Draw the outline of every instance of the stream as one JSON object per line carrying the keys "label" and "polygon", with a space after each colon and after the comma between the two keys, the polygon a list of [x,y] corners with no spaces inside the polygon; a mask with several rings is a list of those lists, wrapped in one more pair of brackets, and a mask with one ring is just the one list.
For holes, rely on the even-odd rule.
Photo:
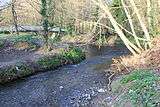
{"label": "stream", "polygon": [[15,81],[11,83],[2,86],[1,84],[0,89],[0,107],[107,107],[106,104],[110,103],[111,98],[110,97],[107,90],[108,77],[106,72],[109,68],[111,63],[112,63],[111,59],[119,56],[128,54],[128,50],[122,46],[116,47],[117,46],[111,47],[105,47],[105,46],[100,49],[98,47],[89,45],[85,48],[86,50],[86,56],[87,56],[86,60],[85,60],[79,64],[75,65],[68,65],[60,68],[56,70],[53,70],[45,72]]}

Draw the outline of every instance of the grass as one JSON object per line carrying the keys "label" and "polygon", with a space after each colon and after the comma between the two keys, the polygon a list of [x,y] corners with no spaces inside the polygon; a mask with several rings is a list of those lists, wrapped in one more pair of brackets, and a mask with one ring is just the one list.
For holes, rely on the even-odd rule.
{"label": "grass", "polygon": [[[160,85],[160,76],[157,75],[150,70],[136,70],[130,74],[123,77],[120,81],[119,85],[121,85],[125,90],[120,96],[118,101],[115,103],[120,107],[122,106],[123,107],[126,102],[130,102],[132,106],[133,107],[158,107],[158,106],[160,99],[160,89],[158,88]],[[120,90],[119,88],[118,90]]]}
{"label": "grass", "polygon": [[8,39],[12,41],[13,42],[23,41],[27,42],[31,42],[33,40],[38,39],[42,39],[44,38],[40,36],[36,36],[32,34],[24,33],[19,34],[21,35],[11,34],[0,34],[0,38],[1,40],[6,39]]}
{"label": "grass", "polygon": [[39,36],[37,36],[26,34],[22,35],[24,34],[20,35],[15,35],[10,37],[9,39],[14,43],[21,42],[25,42],[32,43],[32,41],[40,39],[43,39]]}
{"label": "grass", "polygon": [[10,37],[11,37],[11,35],[5,34],[0,34],[0,40],[6,39]]}
{"label": "grass", "polygon": [[[16,44],[20,42],[23,43],[21,42],[25,42],[31,45],[32,46],[34,46],[34,43],[38,41],[42,41],[43,44],[45,40],[44,39],[42,35],[37,35],[25,33],[20,33],[20,35],[12,34],[7,35],[9,34],[0,34],[0,40],[2,40],[7,39],[11,41],[9,42],[13,42],[11,43]],[[49,45],[53,45],[53,43],[56,43],[62,40],[59,40],[62,38],[58,36],[57,36],[53,39],[49,37],[48,41],[49,43]]]}

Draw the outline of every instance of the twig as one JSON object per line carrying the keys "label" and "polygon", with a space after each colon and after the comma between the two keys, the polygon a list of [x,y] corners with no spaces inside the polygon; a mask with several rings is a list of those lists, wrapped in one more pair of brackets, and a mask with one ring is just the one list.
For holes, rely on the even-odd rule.
{"label": "twig", "polygon": [[111,85],[113,76],[115,76],[115,73],[113,73],[113,74],[109,76],[108,81],[109,79],[109,82],[107,86],[108,86],[108,90],[111,91],[112,91],[112,89]]}

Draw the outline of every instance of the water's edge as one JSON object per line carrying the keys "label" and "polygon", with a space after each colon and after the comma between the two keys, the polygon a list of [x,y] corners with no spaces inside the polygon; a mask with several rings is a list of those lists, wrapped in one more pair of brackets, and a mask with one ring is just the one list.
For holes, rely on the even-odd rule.
{"label": "water's edge", "polygon": [[111,61],[113,57],[117,57],[121,55],[124,55],[128,53],[127,49],[123,47],[102,47],[99,51],[98,47],[94,46],[88,46],[86,47],[87,55],[87,59],[81,63],[76,65],[70,65],[62,67],[52,72],[52,70],[47,72],[38,74],[9,84],[2,86],[1,84],[0,89],[0,103],[1,107],[104,107],[104,103],[106,98],[108,98],[107,87],[108,80],[107,79],[106,73],[105,71],[110,68],[109,67],[112,62]]}

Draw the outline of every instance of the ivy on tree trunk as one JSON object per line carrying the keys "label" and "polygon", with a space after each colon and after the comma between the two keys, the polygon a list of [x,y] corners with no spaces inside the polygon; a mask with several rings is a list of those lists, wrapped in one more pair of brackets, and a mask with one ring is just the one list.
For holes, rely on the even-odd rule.
{"label": "ivy on tree trunk", "polygon": [[48,49],[48,36],[49,26],[48,15],[48,11],[47,0],[41,0],[41,9],[40,13],[42,17],[42,22],[43,30],[44,30],[43,34],[45,41],[45,43]]}

